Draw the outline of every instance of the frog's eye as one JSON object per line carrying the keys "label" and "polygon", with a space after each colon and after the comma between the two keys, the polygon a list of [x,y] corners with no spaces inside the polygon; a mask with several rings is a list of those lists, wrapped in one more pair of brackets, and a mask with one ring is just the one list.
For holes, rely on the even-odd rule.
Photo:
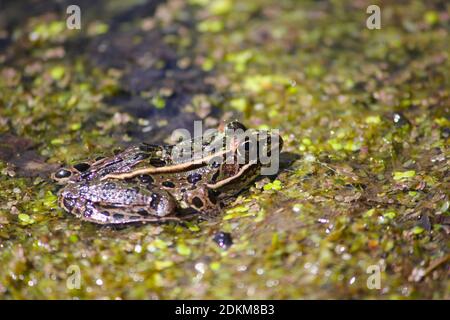
{"label": "frog's eye", "polygon": [[66,169],[61,169],[55,173],[54,176],[57,179],[62,179],[70,177],[72,174],[72,172]]}

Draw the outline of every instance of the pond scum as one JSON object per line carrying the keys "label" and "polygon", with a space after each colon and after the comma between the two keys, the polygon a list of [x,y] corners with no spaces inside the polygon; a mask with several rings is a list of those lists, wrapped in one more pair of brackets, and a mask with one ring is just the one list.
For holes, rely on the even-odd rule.
{"label": "pond scum", "polygon": [[[0,299],[44,298],[119,299],[222,298],[284,299],[291,298],[449,299],[449,134],[450,6],[444,1],[413,1],[381,4],[381,30],[366,28],[368,1],[300,1],[171,0],[149,4],[99,1],[81,8],[81,30],[67,30],[65,9],[45,4],[25,11],[24,4],[10,4],[0,14]],[[61,164],[71,164],[94,155],[110,154],[113,149],[139,141],[164,142],[174,128],[189,127],[194,119],[204,119],[207,126],[215,127],[221,120],[238,118],[251,128],[279,128],[284,141],[281,170],[276,177],[263,177],[228,205],[218,219],[111,229],[79,221],[56,206],[57,187],[48,177]],[[227,245],[218,245],[217,234],[227,235]]]}

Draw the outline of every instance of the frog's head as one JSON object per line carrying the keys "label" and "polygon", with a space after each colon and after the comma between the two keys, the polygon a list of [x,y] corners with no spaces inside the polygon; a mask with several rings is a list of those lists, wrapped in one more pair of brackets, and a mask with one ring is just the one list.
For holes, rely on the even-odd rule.
{"label": "frog's head", "polygon": [[267,160],[266,158],[275,156],[278,157],[283,145],[283,141],[277,130],[263,130],[247,129],[244,125],[234,120],[225,127],[225,135],[232,137],[231,141],[231,150],[235,150],[238,157],[238,162],[244,165],[250,163],[256,163],[260,165],[266,164]]}
{"label": "frog's head", "polygon": [[[224,137],[226,141],[226,145],[224,157],[220,166],[217,166],[217,173],[212,177],[215,177],[209,187],[213,189],[226,188],[233,188],[237,189],[246,184],[260,174],[276,174],[278,170],[278,158],[283,142],[277,130],[247,130],[245,126],[235,120],[224,127]],[[270,168],[270,170],[263,172],[263,169]]]}

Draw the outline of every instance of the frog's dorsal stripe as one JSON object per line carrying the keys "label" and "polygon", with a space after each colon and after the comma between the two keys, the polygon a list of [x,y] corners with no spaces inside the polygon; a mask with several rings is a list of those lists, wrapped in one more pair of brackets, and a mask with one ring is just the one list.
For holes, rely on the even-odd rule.
{"label": "frog's dorsal stripe", "polygon": [[222,180],[218,182],[213,184],[208,184],[207,182],[206,186],[212,189],[217,189],[225,185],[226,185],[232,181],[239,178],[240,177],[245,173],[248,168],[257,163],[255,160],[251,161],[247,164],[243,166],[242,167],[238,173],[228,178]]}
{"label": "frog's dorsal stripe", "polygon": [[215,159],[220,156],[225,155],[230,150],[224,150],[213,154],[199,159],[184,163],[162,167],[148,167],[135,170],[129,172],[114,174],[109,174],[104,176],[99,180],[112,179],[123,179],[132,178],[139,175],[147,174],[166,173],[170,173],[179,172],[185,170],[191,170],[203,166],[207,165],[210,160]]}

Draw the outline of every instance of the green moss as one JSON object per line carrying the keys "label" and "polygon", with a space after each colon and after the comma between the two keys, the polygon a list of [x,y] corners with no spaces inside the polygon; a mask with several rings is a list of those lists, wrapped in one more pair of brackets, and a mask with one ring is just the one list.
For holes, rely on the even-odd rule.
{"label": "green moss", "polygon": [[414,170],[409,170],[407,171],[401,172],[399,171],[393,172],[393,179],[396,180],[402,180],[409,179],[415,177],[416,173]]}
{"label": "green moss", "polygon": [[218,271],[219,270],[221,266],[219,262],[212,262],[210,265],[211,270],[216,271]]}
{"label": "green moss", "polygon": [[383,216],[386,218],[390,219],[394,219],[396,217],[396,213],[393,211],[388,211],[390,212],[386,212]]}
{"label": "green moss", "polygon": [[369,116],[365,118],[365,122],[369,124],[377,124],[381,123],[381,119],[380,116],[376,115],[377,116]]}
{"label": "green moss", "polygon": [[57,20],[56,21],[52,21],[48,23],[42,22],[44,23],[37,24],[30,34],[29,36],[32,41],[43,40],[52,40],[59,36],[62,32],[66,30],[66,26],[65,21]]}
{"label": "green moss", "polygon": [[151,100],[152,104],[158,109],[163,109],[165,107],[166,103],[164,99],[164,98],[158,96],[154,96]]}
{"label": "green moss", "polygon": [[224,24],[222,21],[213,19],[209,19],[211,20],[206,20],[199,23],[197,27],[200,32],[206,32],[217,33],[223,30],[224,26]]}
{"label": "green moss", "polygon": [[174,265],[173,261],[155,261],[155,266],[156,270],[162,270],[170,267]]}
{"label": "green moss", "polygon": [[54,66],[50,71],[50,73],[53,79],[56,80],[61,80],[63,77],[65,73],[65,68],[62,66]]}
{"label": "green moss", "polygon": [[192,251],[191,250],[187,245],[183,243],[179,243],[177,247],[177,252],[181,255],[185,256],[189,256],[190,255]]}
{"label": "green moss", "polygon": [[422,234],[425,230],[421,227],[419,226],[417,226],[412,229],[412,233],[416,235]]}
{"label": "green moss", "polygon": [[33,218],[32,218],[27,214],[21,213],[18,215],[18,219],[24,224],[31,224],[35,222]]}
{"label": "green moss", "polygon": [[282,189],[282,182],[279,180],[275,180],[272,182],[268,183],[263,187],[265,191],[269,190],[273,190],[278,191]]}
{"label": "green moss", "polygon": [[222,15],[230,13],[230,12],[233,8],[233,2],[230,0],[212,0],[208,6],[208,10],[209,10],[211,14],[218,15]]}
{"label": "green moss", "polygon": [[425,22],[430,25],[434,25],[438,23],[439,21],[439,13],[435,11],[427,11],[424,16]]}

